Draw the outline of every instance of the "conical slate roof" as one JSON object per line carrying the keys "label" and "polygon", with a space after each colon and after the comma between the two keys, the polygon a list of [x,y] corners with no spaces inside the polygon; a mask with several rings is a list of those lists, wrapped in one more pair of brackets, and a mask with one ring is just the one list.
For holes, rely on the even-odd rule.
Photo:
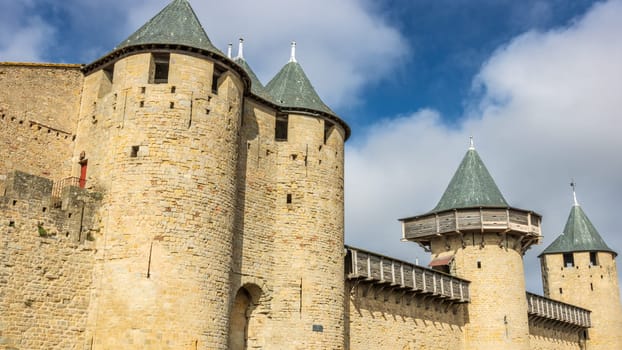
{"label": "conical slate roof", "polygon": [[327,105],[323,103],[310,82],[299,63],[294,60],[286,64],[266,86],[267,91],[272,95],[276,103],[284,107],[309,109],[326,113],[332,115],[336,115]]}
{"label": "conical slate roof", "polygon": [[507,203],[478,154],[473,147],[470,147],[459,166],[439,202],[432,212],[436,212],[453,209],[477,207],[510,207]]}
{"label": "conical slate roof", "polygon": [[562,234],[541,253],[541,255],[548,254],[573,252],[582,251],[602,251],[611,252],[617,255],[617,253],[610,248],[606,244],[583,210],[580,205],[575,204],[571,210]]}
{"label": "conical slate roof", "polygon": [[244,70],[249,76],[251,80],[251,92],[256,95],[270,102],[274,102],[273,98],[266,89],[257,77],[256,75],[244,58],[238,57],[234,59],[235,64],[236,63],[244,69]]}
{"label": "conical slate roof", "polygon": [[223,55],[211,42],[193,10],[187,0],[173,0],[173,1],[128,38],[116,47],[115,50],[137,45],[150,44],[160,44],[183,45],[195,48],[206,50],[219,55]]}

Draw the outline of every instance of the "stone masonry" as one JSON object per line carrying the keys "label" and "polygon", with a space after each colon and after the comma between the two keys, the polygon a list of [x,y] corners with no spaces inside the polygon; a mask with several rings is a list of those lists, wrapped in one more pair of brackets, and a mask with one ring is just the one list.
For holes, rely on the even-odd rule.
{"label": "stone masonry", "polygon": [[[237,63],[214,48],[186,0],[175,0],[120,45],[96,61],[86,65],[0,62],[0,349],[381,349],[542,349],[614,349],[620,343],[620,307],[614,253],[598,252],[599,266],[588,266],[588,253],[576,252],[576,269],[564,268],[561,256],[547,255],[543,268],[546,295],[535,305],[526,298],[523,265],[523,251],[539,240],[539,217],[518,210],[537,231],[455,228],[445,236],[438,232],[417,240],[429,250],[434,264],[426,268],[363,251],[355,263],[344,245],[344,144],[351,132],[347,124],[322,103],[295,58],[264,89],[247,65]],[[470,220],[484,220],[479,207],[466,208]],[[459,216],[457,209],[450,209],[442,226]],[[438,213],[428,214],[428,221],[438,219]]]}

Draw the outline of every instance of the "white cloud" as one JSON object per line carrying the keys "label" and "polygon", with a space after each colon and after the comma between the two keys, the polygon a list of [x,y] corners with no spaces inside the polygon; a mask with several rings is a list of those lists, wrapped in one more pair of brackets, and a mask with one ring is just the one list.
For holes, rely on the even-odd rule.
{"label": "white cloud", "polygon": [[32,1],[24,1],[22,2],[11,2],[2,5],[2,10],[0,14],[0,61],[40,61],[44,53],[49,47],[50,39],[54,34],[54,29],[40,17],[36,16],[24,16],[25,13],[31,10],[33,5]]}
{"label": "white cloud", "polygon": [[622,3],[617,0],[595,6],[587,15],[568,27],[546,32],[530,32],[516,38],[493,54],[474,80],[474,85],[481,95],[472,101],[464,119],[458,127],[447,127],[439,122],[439,116],[430,109],[371,126],[360,143],[348,145],[346,163],[346,240],[351,244],[410,260],[418,256],[424,263],[428,257],[412,243],[399,243],[400,229],[397,218],[426,212],[435,206],[466,150],[469,136],[474,134],[477,149],[509,203],[514,206],[537,211],[544,216],[544,243],[529,250],[525,258],[528,289],[541,292],[539,263],[536,257],[562,230],[572,203],[569,183],[571,178],[576,179],[579,199],[584,209],[611,248],[622,252],[622,237],[618,235],[617,210],[622,193],[622,71],[622,21]]}
{"label": "white cloud", "polygon": [[[245,38],[245,58],[265,85],[289,59],[290,41],[297,40],[297,58],[325,103],[335,108],[353,104],[358,101],[359,91],[365,84],[381,78],[395,66],[395,61],[404,58],[407,52],[405,40],[398,31],[387,23],[361,0],[308,0],[291,1],[269,0],[259,1],[234,0],[219,3],[217,10],[212,2],[193,1],[192,5],[213,43],[224,53],[229,42],[234,43],[234,56],[237,51],[237,41],[240,36]],[[129,11],[128,33],[135,30],[166,4],[166,0],[148,2]]]}

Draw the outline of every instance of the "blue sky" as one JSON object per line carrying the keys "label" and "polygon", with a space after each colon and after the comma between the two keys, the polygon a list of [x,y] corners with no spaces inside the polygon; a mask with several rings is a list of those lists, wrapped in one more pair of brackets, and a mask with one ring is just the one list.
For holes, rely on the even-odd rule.
{"label": "blue sky", "polygon": [[[610,247],[622,252],[622,237],[616,217],[622,195],[622,119],[622,1],[508,0],[439,0],[415,1],[327,0],[265,1],[233,0],[223,2],[190,0],[212,42],[224,52],[228,43],[245,38],[244,56],[264,84],[288,61],[290,40],[297,40],[297,57],[322,99],[350,124],[354,132],[346,147],[346,243],[411,261],[418,257],[423,264],[430,258],[414,244],[400,242],[400,229],[397,218],[424,213],[435,206],[467,148],[469,136],[474,136],[477,149],[510,205],[536,211],[544,216],[544,241],[525,255],[527,289],[541,294],[539,262],[536,257],[561,231],[571,207],[570,178],[576,179],[579,201]],[[20,1],[0,0],[0,61],[40,61],[88,63],[111,50],[167,4],[169,0],[28,0]]]}

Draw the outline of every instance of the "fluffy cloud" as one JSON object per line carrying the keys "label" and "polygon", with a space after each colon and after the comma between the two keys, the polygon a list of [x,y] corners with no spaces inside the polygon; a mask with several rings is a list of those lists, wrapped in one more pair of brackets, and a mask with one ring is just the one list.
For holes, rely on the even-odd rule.
{"label": "fluffy cloud", "polygon": [[[325,102],[335,108],[356,103],[359,97],[359,91],[365,84],[383,77],[394,66],[386,63],[404,58],[407,53],[405,40],[398,31],[385,22],[377,10],[369,7],[366,1],[356,0],[332,1],[328,0],[294,1],[266,0],[262,1],[234,0],[219,3],[216,11],[212,3],[195,1],[191,4],[214,44],[225,53],[228,43],[233,43],[235,57],[238,37],[245,37],[245,58],[265,85],[289,59],[290,41],[297,40],[297,58]],[[128,22],[128,33],[136,29],[169,1],[161,0],[146,3],[129,12],[134,14]]]}
{"label": "fluffy cloud", "polygon": [[2,5],[2,11],[0,11],[0,61],[38,61],[42,59],[42,54],[49,46],[48,38],[54,34],[54,28],[37,16],[28,17],[23,15],[27,12],[31,11],[33,5],[32,1],[25,1],[21,2],[10,2]]}
{"label": "fluffy cloud", "polygon": [[474,80],[474,95],[461,123],[450,127],[440,122],[441,118],[432,110],[423,110],[408,116],[382,121],[369,127],[364,138],[357,143],[348,146],[346,161],[346,241],[352,245],[373,249],[385,254],[411,260],[417,257],[425,264],[428,258],[415,244],[399,242],[400,228],[397,218],[426,212],[435,206],[467,148],[469,136],[475,136],[477,149],[509,203],[516,207],[535,210],[544,216],[544,243],[531,249],[525,258],[528,289],[540,292],[540,270],[536,256],[562,231],[572,203],[569,181],[576,179],[579,201],[608,244],[615,250],[622,251],[622,238],[618,233],[615,210],[622,195],[622,158],[619,153],[622,148],[622,63],[622,41],[619,35],[622,31],[622,3],[615,1],[594,6],[589,13],[568,27],[545,32],[527,32],[496,51],[483,66]]}

